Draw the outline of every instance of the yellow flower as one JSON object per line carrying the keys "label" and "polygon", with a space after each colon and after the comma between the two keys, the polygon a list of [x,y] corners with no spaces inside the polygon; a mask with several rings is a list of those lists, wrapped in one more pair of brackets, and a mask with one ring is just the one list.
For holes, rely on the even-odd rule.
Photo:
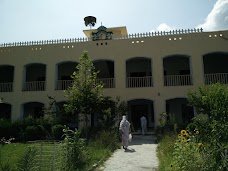
{"label": "yellow flower", "polygon": [[185,130],[181,130],[181,135],[187,135],[187,131]]}
{"label": "yellow flower", "polygon": [[186,142],[186,138],[184,137],[182,137],[182,141],[185,142]]}
{"label": "yellow flower", "polygon": [[189,135],[186,131],[185,137],[188,137]]}
{"label": "yellow flower", "polygon": [[198,143],[198,148],[200,148],[204,145],[202,143]]}
{"label": "yellow flower", "polygon": [[181,139],[182,137],[182,135],[180,134],[178,134],[178,139]]}

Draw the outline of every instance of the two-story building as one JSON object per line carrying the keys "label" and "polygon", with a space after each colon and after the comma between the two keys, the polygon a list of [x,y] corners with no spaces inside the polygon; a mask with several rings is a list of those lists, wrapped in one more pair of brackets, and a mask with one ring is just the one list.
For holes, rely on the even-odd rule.
{"label": "two-story building", "polygon": [[22,119],[30,114],[38,117],[43,106],[47,106],[50,100],[46,96],[54,97],[60,106],[66,100],[63,92],[72,82],[70,76],[74,70],[84,50],[88,51],[89,56],[93,61],[96,69],[100,71],[97,81],[102,81],[104,84],[104,95],[111,96],[114,100],[118,95],[123,100],[127,102],[128,108],[128,117],[135,127],[139,127],[139,119],[142,115],[146,115],[150,127],[159,125],[159,117],[162,112],[166,112],[174,114],[179,122],[186,122],[194,116],[194,112],[193,108],[187,105],[187,92],[204,84],[208,85],[213,83],[220,82],[224,84],[228,84],[228,30],[224,31],[204,32],[200,29],[182,30],[176,30],[168,32],[153,32],[138,34],[128,34],[126,27],[120,27],[108,28],[101,26],[97,29],[83,30],[87,38],[56,40],[51,40],[9,43],[0,45],[0,99],[0,117],[9,118],[13,121],[18,119]]}

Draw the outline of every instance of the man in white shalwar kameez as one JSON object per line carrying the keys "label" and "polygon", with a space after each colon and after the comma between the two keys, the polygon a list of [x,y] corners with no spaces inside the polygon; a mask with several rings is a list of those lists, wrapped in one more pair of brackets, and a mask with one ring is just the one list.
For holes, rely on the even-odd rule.
{"label": "man in white shalwar kameez", "polygon": [[129,135],[130,127],[130,123],[127,121],[126,116],[123,116],[121,121],[120,124],[119,129],[122,135],[122,140],[123,148],[126,149],[127,149],[127,148],[129,144]]}
{"label": "man in white shalwar kameez", "polygon": [[140,118],[141,124],[142,133],[144,136],[147,131],[147,120],[145,116],[143,116]]}

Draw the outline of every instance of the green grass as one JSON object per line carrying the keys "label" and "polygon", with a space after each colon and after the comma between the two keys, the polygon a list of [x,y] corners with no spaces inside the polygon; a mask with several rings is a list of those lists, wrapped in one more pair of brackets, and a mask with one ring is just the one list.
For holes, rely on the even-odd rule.
{"label": "green grass", "polygon": [[95,165],[99,165],[103,162],[109,157],[110,157],[112,153],[110,149],[104,148],[100,146],[95,143],[91,143],[87,148],[87,150],[89,158],[87,165],[86,170],[92,168],[94,164]]}
{"label": "green grass", "polygon": [[1,165],[5,165],[6,163],[10,163],[11,167],[15,169],[16,167],[16,165],[21,155],[23,155],[28,146],[28,144],[16,143],[12,143],[10,144],[0,145],[0,163]]}
{"label": "green grass", "polygon": [[[2,166],[6,165],[8,162],[12,171],[17,170],[17,165],[19,160],[21,156],[25,154],[26,150],[29,146],[35,145],[38,148],[36,149],[40,149],[40,144],[38,143],[34,144],[16,143],[12,143],[10,144],[0,145],[0,152],[1,156],[0,161],[0,166]],[[94,165],[100,165],[112,154],[112,150],[107,147],[108,148],[105,148],[98,143],[94,142],[90,142],[85,148],[88,156],[88,161],[87,159],[86,164],[84,170],[87,170],[93,168]],[[45,161],[51,161],[51,160],[50,156],[45,158],[43,156],[42,160]],[[43,149],[44,150],[47,148],[44,144]],[[58,152],[58,150],[60,146],[59,145],[56,147]],[[49,148],[51,148],[49,143],[48,149]],[[41,170],[46,167],[40,167],[42,168]],[[1,168],[2,167],[0,167],[0,171],[2,171]],[[40,151],[37,152],[40,153]]]}
{"label": "green grass", "polygon": [[157,148],[157,154],[159,161],[159,171],[167,171],[171,170],[172,164],[172,154],[174,150],[174,144],[176,140],[176,135],[168,134],[166,135],[164,135],[164,136],[160,141]]}

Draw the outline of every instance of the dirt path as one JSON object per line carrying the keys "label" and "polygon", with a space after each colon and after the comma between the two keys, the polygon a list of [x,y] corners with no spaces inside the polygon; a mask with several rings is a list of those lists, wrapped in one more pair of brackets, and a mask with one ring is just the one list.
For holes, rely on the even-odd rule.
{"label": "dirt path", "polygon": [[97,169],[97,171],[149,171],[147,170],[153,171],[157,171],[158,164],[158,160],[156,155],[156,151],[157,145],[155,142],[155,136],[151,135],[144,136],[140,135],[134,135],[132,141],[129,146],[128,149],[129,150],[119,149],[113,153],[113,154],[102,166]]}

